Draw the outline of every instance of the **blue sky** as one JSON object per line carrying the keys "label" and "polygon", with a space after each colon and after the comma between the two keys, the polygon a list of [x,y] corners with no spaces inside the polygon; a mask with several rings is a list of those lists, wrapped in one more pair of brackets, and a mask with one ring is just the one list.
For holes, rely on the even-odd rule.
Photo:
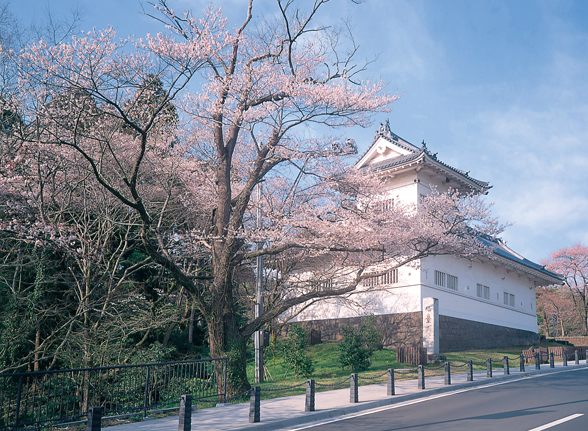
{"label": "blue sky", "polygon": [[[581,242],[588,246],[588,153],[588,1],[468,0],[370,0],[357,6],[349,0],[334,0],[321,18],[328,21],[340,16],[352,16],[355,37],[365,58],[379,57],[369,68],[370,75],[386,80],[390,91],[402,94],[390,114],[377,116],[373,129],[348,131],[363,152],[371,142],[377,124],[389,118],[392,131],[414,144],[424,141],[447,164],[470,171],[470,175],[493,184],[487,199],[495,203],[493,211],[504,222],[515,223],[502,235],[509,246],[532,260],[539,261],[557,249]],[[11,6],[13,13],[25,24],[43,21],[49,8],[57,18],[76,8],[82,13],[81,29],[100,28],[110,25],[117,27],[119,35],[154,33],[161,29],[153,20],[140,14],[141,8],[150,9],[149,3],[132,0],[14,0]],[[245,0],[220,0],[213,3],[223,7],[235,23],[245,10]],[[169,4],[177,10],[188,8],[196,14],[210,3],[198,0],[169,0]],[[264,13],[271,0],[262,0],[253,14]]]}

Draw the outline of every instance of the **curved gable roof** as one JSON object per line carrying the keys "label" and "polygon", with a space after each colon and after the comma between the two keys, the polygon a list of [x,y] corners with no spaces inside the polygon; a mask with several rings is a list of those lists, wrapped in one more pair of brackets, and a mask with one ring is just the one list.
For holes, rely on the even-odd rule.
{"label": "curved gable roof", "polygon": [[[379,172],[383,172],[391,170],[399,170],[410,166],[417,163],[428,165],[431,169],[442,172],[475,191],[481,193],[486,193],[492,186],[487,182],[479,180],[469,176],[469,171],[461,170],[439,160],[436,153],[429,151],[425,143],[419,148],[390,131],[389,120],[385,123],[380,125],[379,129],[376,131],[373,142],[360,158],[356,165],[356,169],[364,169],[369,168]],[[383,142],[389,147],[389,157],[382,156],[386,150],[384,147]]]}

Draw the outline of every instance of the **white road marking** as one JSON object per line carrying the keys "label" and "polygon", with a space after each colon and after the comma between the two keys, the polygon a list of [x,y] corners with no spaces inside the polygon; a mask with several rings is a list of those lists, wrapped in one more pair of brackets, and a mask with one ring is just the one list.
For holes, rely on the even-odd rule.
{"label": "white road marking", "polygon": [[530,430],[528,431],[542,431],[555,426],[574,419],[583,416],[583,414],[575,414],[559,420],[558,420]]}
{"label": "white road marking", "polygon": [[[309,429],[328,424],[385,411],[432,400],[471,391],[520,381],[519,379],[518,379],[501,382],[492,383],[485,385],[477,386],[473,387],[440,394],[383,407],[365,411],[365,412],[347,415],[329,420],[319,421],[296,428],[289,428],[285,431],[299,431]],[[527,378],[537,378],[565,372],[572,372],[586,370],[586,368],[573,368],[573,369],[557,371],[550,373],[523,376]],[[528,431],[539,431],[569,420],[570,420],[583,415],[581,414],[577,414],[561,420],[562,422],[548,424],[543,426],[547,428],[536,428]]]}

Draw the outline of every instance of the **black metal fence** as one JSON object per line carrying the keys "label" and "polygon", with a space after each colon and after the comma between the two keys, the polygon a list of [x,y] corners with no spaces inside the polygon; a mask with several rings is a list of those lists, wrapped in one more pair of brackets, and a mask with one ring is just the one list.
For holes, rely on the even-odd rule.
{"label": "black metal fence", "polygon": [[0,374],[0,430],[10,430],[24,428],[38,428],[43,425],[84,420],[90,407],[102,407],[104,416],[127,413],[142,412],[146,417],[147,411],[177,404],[182,394],[191,394],[194,401],[216,399],[222,403],[226,397],[227,358],[211,359],[93,368],[4,374]]}

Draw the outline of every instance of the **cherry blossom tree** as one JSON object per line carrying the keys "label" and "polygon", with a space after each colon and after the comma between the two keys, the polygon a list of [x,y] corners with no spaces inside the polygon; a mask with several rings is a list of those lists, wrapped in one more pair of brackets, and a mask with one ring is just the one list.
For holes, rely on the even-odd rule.
{"label": "cherry blossom tree", "polygon": [[588,334],[588,248],[579,243],[569,248],[563,248],[551,254],[549,258],[544,263],[549,270],[563,275],[565,286],[569,291],[575,310],[582,322],[582,329],[584,335]]}
{"label": "cherry blossom tree", "polygon": [[[328,1],[316,0],[305,14],[293,1],[277,1],[274,16],[256,21],[252,13],[254,1],[250,0],[241,26],[229,30],[220,11],[208,8],[199,19],[188,11],[178,14],[163,0],[156,7],[158,20],[167,24],[167,32],[136,39],[117,40],[113,30],[93,31],[53,45],[40,39],[19,53],[4,51],[18,66],[20,82],[13,95],[26,126],[15,139],[26,148],[51,148],[60,158],[85,170],[105,192],[137,217],[141,246],[152,262],[166,271],[191,297],[207,324],[211,356],[229,356],[231,392],[238,392],[248,387],[245,371],[245,346],[253,331],[295,306],[306,306],[321,299],[358,292],[366,269],[397,267],[433,254],[453,254],[468,258],[490,253],[476,239],[477,234],[497,235],[502,229],[479,196],[433,193],[415,206],[399,204],[385,212],[376,209],[380,183],[377,173],[356,170],[347,162],[352,151],[333,143],[341,137],[329,135],[351,126],[370,126],[373,113],[388,111],[396,95],[386,93],[384,82],[367,80],[364,66],[355,61],[357,48],[342,29],[315,25],[316,14]],[[249,307],[253,298],[246,282],[256,257],[266,256],[273,281],[267,284],[269,299],[263,315],[243,323],[238,310]],[[6,185],[18,184],[17,175],[6,176]],[[255,193],[263,182],[263,193]]]}
{"label": "cherry blossom tree", "polygon": [[569,289],[562,289],[557,286],[536,287],[537,299],[537,312],[543,325],[542,329],[544,334],[548,337],[553,333],[553,315],[557,316],[556,326],[561,337],[577,334],[581,333],[583,329],[582,320],[577,311]]}

